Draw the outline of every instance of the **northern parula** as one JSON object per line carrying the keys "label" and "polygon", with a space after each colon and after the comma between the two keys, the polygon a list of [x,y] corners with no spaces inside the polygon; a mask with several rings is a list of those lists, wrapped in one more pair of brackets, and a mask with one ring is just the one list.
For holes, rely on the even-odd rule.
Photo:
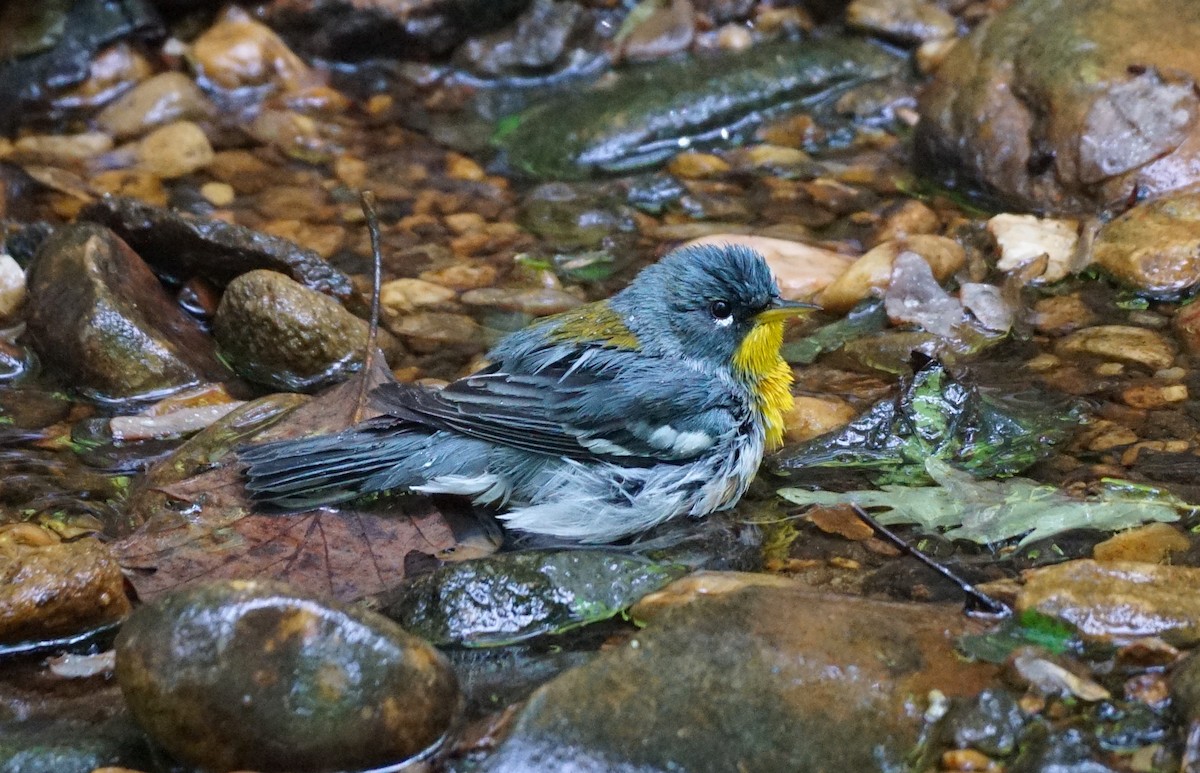
{"label": "northern parula", "polygon": [[782,443],[784,413],[792,406],[792,371],[779,355],[785,319],[813,306],[783,300],[764,258],[746,247],[726,245],[686,247],[645,268],[626,288],[609,299],[541,319],[502,340],[489,354],[490,365],[439,390],[391,382],[376,388],[370,399],[383,414],[337,434],[262,444],[242,450],[248,489],[257,500],[282,509],[303,510],[392,489],[463,495],[507,509],[500,516],[509,528],[586,543],[607,543],[645,530],[677,515],[701,516],[731,507],[743,496],[767,449]]}

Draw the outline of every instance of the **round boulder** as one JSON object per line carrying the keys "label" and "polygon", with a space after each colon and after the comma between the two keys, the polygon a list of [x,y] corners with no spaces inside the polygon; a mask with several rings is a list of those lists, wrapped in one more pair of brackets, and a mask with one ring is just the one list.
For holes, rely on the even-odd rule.
{"label": "round boulder", "polygon": [[1200,51],[1194,42],[1200,34],[1200,14],[1193,0],[1017,0],[958,43],[939,68],[921,101],[916,143],[921,168],[946,171],[950,182],[980,187],[1017,206],[1063,212],[1089,211],[1122,203],[1135,191],[1154,195],[1195,182],[1200,164],[1200,100],[1194,86],[1200,71]]}
{"label": "round boulder", "polygon": [[460,706],[456,679],[445,658],[430,645],[377,614],[330,603],[297,592],[282,583],[255,581],[224,581],[175,592],[137,610],[126,623],[116,643],[118,681],[134,716],[153,739],[179,759],[207,770],[322,771],[367,769],[402,761],[436,744],[447,730]]}

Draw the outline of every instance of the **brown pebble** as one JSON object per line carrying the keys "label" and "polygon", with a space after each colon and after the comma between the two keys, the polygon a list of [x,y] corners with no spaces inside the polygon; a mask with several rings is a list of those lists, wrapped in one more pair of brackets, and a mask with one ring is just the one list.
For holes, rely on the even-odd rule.
{"label": "brown pebble", "polygon": [[996,771],[1000,770],[998,763],[977,750],[971,749],[956,749],[944,752],[940,759],[939,769],[945,771]]}

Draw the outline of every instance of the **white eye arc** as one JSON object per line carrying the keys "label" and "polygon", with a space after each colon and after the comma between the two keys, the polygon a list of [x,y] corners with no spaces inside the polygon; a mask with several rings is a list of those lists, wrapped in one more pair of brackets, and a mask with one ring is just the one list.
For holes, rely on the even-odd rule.
{"label": "white eye arc", "polygon": [[717,325],[722,327],[726,327],[732,324],[733,318],[733,312],[732,305],[727,301],[722,299],[718,299],[712,301],[709,305],[709,311]]}

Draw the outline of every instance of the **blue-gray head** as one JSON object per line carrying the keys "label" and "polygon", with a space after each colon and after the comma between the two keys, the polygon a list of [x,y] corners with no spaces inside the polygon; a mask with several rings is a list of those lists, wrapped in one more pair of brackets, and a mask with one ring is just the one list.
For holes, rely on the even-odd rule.
{"label": "blue-gray head", "polygon": [[780,322],[783,317],[810,306],[783,301],[771,272],[761,255],[748,247],[736,245],[698,245],[677,250],[642,271],[626,289],[614,296],[611,301],[646,350],[706,360],[725,367],[734,362],[748,336],[764,322]]}

